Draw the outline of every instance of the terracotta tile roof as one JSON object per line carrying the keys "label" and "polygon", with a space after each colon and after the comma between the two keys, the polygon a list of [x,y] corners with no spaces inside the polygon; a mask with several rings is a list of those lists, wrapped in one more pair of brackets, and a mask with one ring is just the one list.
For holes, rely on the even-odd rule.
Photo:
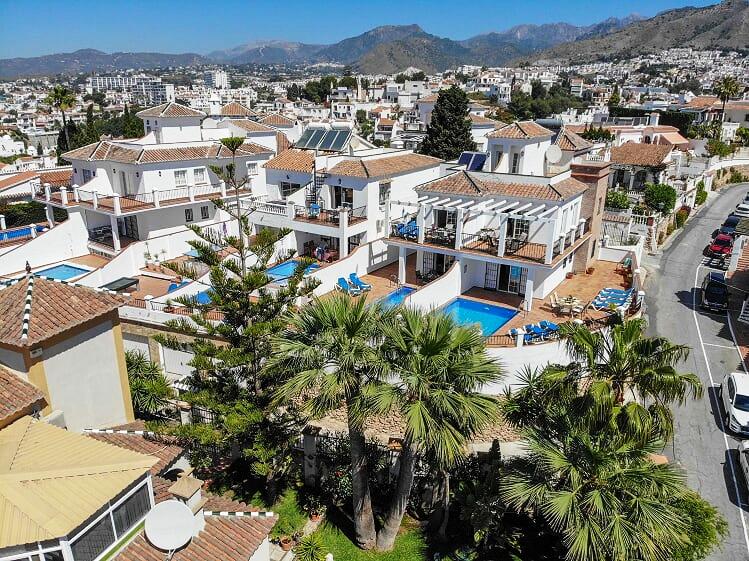
{"label": "terracotta tile roof", "polygon": [[663,132],[659,134],[657,143],[663,145],[681,146],[688,145],[689,141],[685,138],[678,132]]}
{"label": "terracotta tile roof", "polygon": [[473,125],[486,126],[492,126],[495,128],[501,128],[507,125],[506,123],[493,119],[483,116],[477,115],[470,112],[468,116]]}
{"label": "terracotta tile roof", "polygon": [[602,220],[606,222],[627,223],[631,222],[631,216],[627,214],[614,212],[610,212],[604,211],[602,218]]}
{"label": "terracotta tile roof", "polygon": [[381,118],[378,123],[378,125],[385,126],[391,126],[395,124],[395,120],[387,118]]}
{"label": "terracotta tile roof", "polygon": [[657,167],[662,165],[666,157],[672,152],[672,145],[662,145],[628,142],[618,147],[611,148],[611,162],[615,164],[631,165],[647,167]]}
{"label": "terracotta tile roof", "polygon": [[[257,154],[274,154],[271,149],[256,143],[248,141],[246,141],[237,149],[237,153],[254,155]],[[222,147],[219,157],[231,157],[230,151],[227,149]],[[279,134],[285,136],[283,133],[277,133],[277,139]]]}
{"label": "terracotta tile roof", "polygon": [[488,135],[491,138],[527,139],[548,137],[553,135],[552,131],[532,121],[516,121],[498,129]]}
{"label": "terracotta tile roof", "polygon": [[164,118],[183,117],[206,117],[205,113],[175,102],[169,102],[140,111],[135,114],[139,117],[160,117]]}
{"label": "terracotta tile roof", "polygon": [[416,102],[417,103],[419,102],[434,103],[437,101],[439,93],[435,93],[418,99]]}
{"label": "terracotta tile roof", "polygon": [[237,117],[242,117],[255,116],[258,114],[248,107],[238,102],[234,101],[224,105],[220,109],[220,116]]}
{"label": "terracotta tile roof", "polygon": [[67,186],[71,185],[72,179],[72,169],[68,169],[64,170],[58,170],[39,173],[41,184],[48,183],[53,186]]}
{"label": "terracotta tile roof", "polygon": [[34,179],[39,176],[39,172],[33,171],[25,171],[27,172],[22,172],[0,179],[0,191],[13,187],[17,186]]}
{"label": "terracotta tile roof", "polygon": [[[123,302],[122,298],[106,292],[37,277],[26,277],[0,290],[0,342],[16,346],[31,346],[90,320],[101,316],[119,307]],[[31,302],[27,310],[27,301]]]}
{"label": "terracotta tile roof", "polygon": [[46,403],[44,395],[39,389],[4,367],[0,365],[0,428],[6,426],[21,416],[32,413],[34,409],[42,409]]}
{"label": "terracotta tile roof", "polygon": [[592,148],[593,144],[574,132],[564,127],[560,132],[556,139],[555,143],[562,151],[577,151]]}
{"label": "terracotta tile roof", "polygon": [[[151,468],[151,474],[156,475],[168,471],[184,452],[184,448],[178,445],[174,439],[159,436],[121,433],[85,433],[91,438],[130,450],[158,458],[158,462]],[[144,427],[139,429],[115,429],[118,430],[144,430]]]}
{"label": "terracotta tile roof", "polygon": [[[112,161],[121,163],[144,164],[159,162],[182,161],[197,160],[211,158],[230,158],[232,153],[218,141],[206,142],[179,147],[165,148],[146,146],[124,145],[109,141],[103,141],[63,154],[63,158],[105,161]],[[272,153],[272,151],[255,143],[246,141],[238,151],[245,154]]]}
{"label": "terracotta tile roof", "polygon": [[328,170],[328,174],[341,176],[367,178],[371,179],[409,173],[434,167],[440,164],[440,159],[418,154],[407,154],[381,157],[369,160],[359,159],[343,160]]}
{"label": "terracotta tile roof", "polygon": [[279,127],[289,127],[294,126],[295,122],[291,119],[280,114],[276,113],[272,113],[267,115],[260,119],[260,122],[264,124]]}
{"label": "terracotta tile roof", "polygon": [[541,200],[562,201],[579,194],[587,190],[587,185],[575,179],[569,178],[552,185],[548,183],[543,184],[502,181],[488,174],[460,171],[420,186],[416,188],[416,192],[439,193],[473,196],[477,197],[497,195]]}
{"label": "terracotta tile roof", "polygon": [[[171,561],[247,561],[263,543],[276,521],[276,517],[205,516],[205,527],[184,547],[174,553]],[[154,547],[146,540],[143,532],[114,557],[120,561],[163,561],[166,553]]]}
{"label": "terracotta tile roof", "polygon": [[238,127],[246,131],[251,132],[276,132],[273,128],[258,122],[252,120],[246,119],[232,119],[227,121]]}
{"label": "terracotta tile roof", "polygon": [[686,108],[697,109],[704,109],[720,105],[720,102],[716,96],[696,96],[685,105]]}
{"label": "terracotta tile roof", "polygon": [[292,148],[282,152],[264,164],[265,169],[273,169],[287,171],[291,171],[307,173],[312,173],[313,167],[314,153],[310,151],[306,151]]}

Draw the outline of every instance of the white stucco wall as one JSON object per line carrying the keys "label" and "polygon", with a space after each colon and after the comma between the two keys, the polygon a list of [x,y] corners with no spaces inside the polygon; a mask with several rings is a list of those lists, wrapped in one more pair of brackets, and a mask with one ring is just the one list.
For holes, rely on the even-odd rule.
{"label": "white stucco wall", "polygon": [[44,349],[43,361],[52,408],[62,410],[69,430],[79,431],[85,428],[106,427],[127,422],[126,418],[113,332],[111,322],[106,321],[68,339]]}

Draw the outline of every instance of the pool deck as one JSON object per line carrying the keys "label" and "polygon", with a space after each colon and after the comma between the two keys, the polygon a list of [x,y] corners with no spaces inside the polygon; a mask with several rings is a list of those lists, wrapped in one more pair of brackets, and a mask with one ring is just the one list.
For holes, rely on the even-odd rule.
{"label": "pool deck", "polygon": [[[511,328],[519,328],[530,323],[537,323],[543,320],[559,323],[568,321],[573,318],[568,314],[562,315],[553,311],[550,301],[550,296],[544,299],[534,299],[531,312],[526,312],[520,308],[524,299],[519,296],[486,290],[482,288],[474,287],[464,293],[461,297],[503,306],[517,310],[518,314],[500,328],[495,334],[506,335]],[[595,265],[595,270],[592,275],[584,274],[579,274],[563,281],[554,292],[560,297],[571,295],[576,297],[585,305],[592,301],[601,289],[606,287],[629,288],[629,284],[623,274],[617,271],[618,264],[612,262],[598,261]],[[596,310],[591,307],[587,307],[583,314],[582,318],[600,319],[606,317],[610,313]]]}

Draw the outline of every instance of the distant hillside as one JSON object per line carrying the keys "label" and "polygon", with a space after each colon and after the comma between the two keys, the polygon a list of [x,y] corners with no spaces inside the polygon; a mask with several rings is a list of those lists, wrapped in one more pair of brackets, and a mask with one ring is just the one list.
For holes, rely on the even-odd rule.
{"label": "distant hillside", "polygon": [[424,32],[417,24],[411,25],[393,25],[377,27],[358,36],[346,39],[327,47],[316,53],[315,58],[323,62],[337,62],[345,64],[354,63],[380,45],[402,40]]}
{"label": "distant hillside", "polygon": [[617,31],[597,37],[558,45],[529,59],[538,62],[554,61],[580,63],[618,58],[626,58],[678,47],[690,47],[698,49],[726,49],[749,50],[749,2],[745,0],[725,0],[719,4],[701,8],[691,7],[665,11],[652,18],[635,22]]}
{"label": "distant hillside", "polygon": [[319,45],[277,40],[252,42],[229,49],[211,52],[207,56],[210,60],[230,64],[246,64],[250,63],[263,64],[282,64],[311,62],[317,53],[327,45]]}
{"label": "distant hillside", "polygon": [[4,59],[0,60],[0,78],[10,78],[28,76],[37,76],[61,74],[75,74],[81,72],[106,72],[136,68],[148,68],[174,66],[187,66],[207,63],[206,58],[195,53],[171,54],[142,52],[138,53],[128,53],[118,52],[109,54],[93,49],[82,49],[71,53],[61,53],[37,57]]}
{"label": "distant hillside", "polygon": [[404,39],[379,45],[359,59],[355,66],[360,72],[371,74],[389,74],[398,72],[410,67],[418,68],[428,73],[432,73],[440,71],[466,63],[474,63],[478,60],[470,50],[456,41],[439,37],[423,32],[418,32]]}

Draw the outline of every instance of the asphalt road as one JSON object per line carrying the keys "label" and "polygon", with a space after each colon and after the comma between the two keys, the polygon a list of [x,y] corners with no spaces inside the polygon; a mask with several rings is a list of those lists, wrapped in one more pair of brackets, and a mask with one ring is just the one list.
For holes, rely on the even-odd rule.
{"label": "asphalt road", "polygon": [[[734,186],[711,196],[707,204],[686,226],[661,254],[644,258],[644,265],[649,275],[646,281],[646,306],[650,333],[668,337],[671,341],[688,345],[693,350],[681,369],[698,373],[705,387],[705,396],[701,400],[689,402],[675,411],[675,437],[673,445],[665,450],[671,459],[686,470],[689,485],[720,510],[728,521],[729,532],[721,551],[717,551],[708,559],[726,561],[749,560],[749,501],[746,484],[739,469],[736,448],[739,440],[725,430],[722,420],[723,415],[716,391],[725,373],[744,369],[741,358],[733,339],[731,327],[725,314],[707,313],[695,305],[699,295],[698,287],[710,269],[702,255],[711,234],[747,192],[749,184]],[[734,298],[731,305],[740,306],[740,298]]]}

